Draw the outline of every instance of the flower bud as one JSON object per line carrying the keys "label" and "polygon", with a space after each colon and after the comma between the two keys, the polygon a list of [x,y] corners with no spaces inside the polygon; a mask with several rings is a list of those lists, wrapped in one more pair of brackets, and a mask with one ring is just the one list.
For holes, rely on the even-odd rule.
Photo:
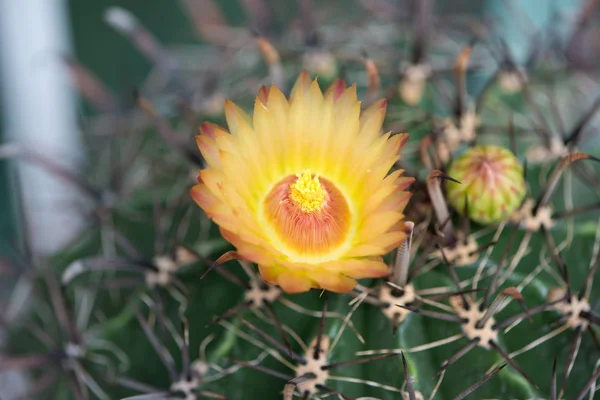
{"label": "flower bud", "polygon": [[446,185],[448,202],[462,215],[465,210],[465,200],[468,199],[468,215],[473,221],[484,224],[498,223],[507,218],[519,207],[526,193],[526,188],[523,176],[523,168],[511,151],[499,146],[490,145],[486,146],[475,146],[471,148],[451,163],[447,174],[462,183],[459,184],[448,180]]}

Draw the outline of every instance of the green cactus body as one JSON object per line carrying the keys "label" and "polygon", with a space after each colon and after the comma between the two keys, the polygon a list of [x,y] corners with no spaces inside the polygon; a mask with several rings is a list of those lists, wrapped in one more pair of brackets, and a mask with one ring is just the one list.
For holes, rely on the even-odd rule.
{"label": "green cactus body", "polygon": [[[0,373],[10,370],[30,371],[36,390],[20,397],[28,399],[186,399],[273,400],[339,398],[396,400],[413,398],[438,400],[467,399],[552,399],[552,365],[556,359],[557,399],[589,398],[588,383],[599,371],[600,230],[598,204],[598,167],[580,170],[590,181],[580,180],[577,174],[558,177],[556,166],[569,167],[574,161],[560,159],[570,147],[556,134],[548,142],[525,136],[534,133],[517,118],[513,121],[519,158],[534,150],[543,155],[525,174],[515,155],[501,146],[470,145],[471,140],[511,124],[503,110],[525,117],[549,115],[556,110],[540,102],[538,114],[518,91],[508,105],[499,90],[488,91],[485,102],[463,101],[455,120],[482,121],[460,145],[469,147],[460,155],[437,134],[447,123],[445,95],[462,90],[447,90],[438,72],[452,70],[457,52],[455,43],[468,43],[452,24],[439,24],[403,77],[396,76],[401,47],[412,46],[414,33],[408,24],[397,24],[400,17],[424,24],[411,7],[390,12],[396,1],[356,1],[329,10],[314,0],[314,26],[303,26],[307,31],[324,27],[323,52],[308,54],[298,43],[298,24],[286,20],[273,29],[263,25],[276,19],[284,8],[276,1],[197,1],[166,2],[165,14],[182,4],[206,41],[191,52],[191,45],[172,53],[158,43],[164,31],[145,37],[143,25],[159,6],[145,7],[137,20],[121,8],[109,22],[119,24],[127,52],[146,55],[155,66],[134,110],[118,101],[82,132],[90,132],[90,174],[81,176],[96,203],[85,234],[46,263],[35,254],[0,258],[0,286],[10,292],[0,298],[0,327],[7,340],[0,349]],[[356,135],[375,120],[387,132],[410,134],[399,161],[396,147],[385,151],[389,162],[364,152],[366,142],[384,146],[377,128],[366,141],[335,147],[333,164],[350,181],[360,181],[355,171],[364,170],[391,182],[379,191],[367,179],[351,193],[361,198],[356,208],[370,208],[397,188],[399,168],[417,177],[402,225],[397,222],[405,194],[387,198],[373,218],[357,219],[357,225],[388,225],[395,229],[357,250],[356,257],[380,256],[384,277],[369,279],[358,273],[358,285],[345,294],[314,290],[293,294],[263,280],[256,265],[244,259],[188,194],[207,160],[220,165],[219,155],[236,162],[253,143],[249,138],[235,150],[225,130],[210,131],[203,141],[224,146],[203,156],[184,137],[206,119],[224,127],[223,99],[232,98],[249,116],[279,109],[275,140],[287,125],[286,110],[304,103],[269,103],[269,97],[283,94],[255,89],[278,79],[283,93],[291,93],[293,76],[303,68],[313,68],[320,78],[312,89],[331,87],[328,113],[344,112],[333,126],[344,136]],[[274,55],[267,61],[239,21],[229,26],[219,9],[226,3],[243,5]],[[562,67],[552,78],[552,91],[579,108],[563,122],[590,117],[589,102],[582,105],[571,95],[574,85],[561,77],[572,74],[562,57],[546,63]],[[386,117],[377,106],[363,124],[350,129],[346,122],[362,112],[354,103],[370,90],[388,99]],[[305,142],[315,154],[322,151],[310,137],[298,135],[295,142],[281,147],[276,140],[253,160],[289,151]],[[75,60],[70,60],[84,98],[99,87]],[[222,190],[222,198],[240,197],[219,174],[207,175],[204,182]],[[381,76],[380,85],[370,85],[361,51],[365,49]],[[534,101],[545,78],[534,68],[527,72]],[[344,172],[339,160],[346,151],[357,151],[356,165]],[[261,121],[234,117],[233,121],[247,131],[261,130]],[[467,217],[458,225],[449,216],[448,204],[463,214],[467,199]],[[294,121],[300,128],[312,122],[313,104],[307,101],[306,115]],[[251,238],[247,250],[263,244],[264,234],[238,233]],[[247,220],[245,208],[236,206],[227,221]],[[105,60],[115,60],[108,47],[88,46]],[[407,240],[385,255],[388,243],[398,243],[397,230],[404,230]],[[346,9],[358,3],[371,9],[353,17]],[[7,399],[5,387],[11,379],[0,375],[0,398]],[[343,84],[330,86],[339,77],[357,90],[345,93]],[[598,154],[591,144],[573,139],[581,149]],[[462,2],[438,2],[435,8],[456,8]],[[0,162],[13,153],[0,144]],[[223,207],[210,203],[210,210],[223,218]],[[583,123],[572,123],[572,129],[592,133]],[[244,170],[236,165],[230,168],[242,182]],[[60,172],[60,159],[46,169]],[[322,124],[314,124],[314,136],[320,135]],[[33,152],[18,162],[37,160]],[[429,1],[413,1],[415,10]],[[103,139],[107,153],[95,146]],[[440,181],[447,175],[461,182]],[[427,182],[422,178],[434,172],[435,177]]]}

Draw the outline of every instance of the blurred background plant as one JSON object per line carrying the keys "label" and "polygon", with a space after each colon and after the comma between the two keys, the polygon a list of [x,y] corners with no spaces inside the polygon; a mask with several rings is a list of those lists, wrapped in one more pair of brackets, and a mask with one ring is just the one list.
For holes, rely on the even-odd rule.
{"label": "blurred background plant", "polygon": [[[592,160],[600,154],[598,132],[599,1],[434,1],[338,0],[320,1],[206,0],[65,2],[57,0],[3,1],[0,23],[2,74],[2,144],[0,148],[0,242],[1,308],[0,397],[33,399],[202,398],[259,399],[302,397],[374,398],[594,398],[599,367],[597,263],[599,258],[598,168]],[[411,134],[398,166],[417,178],[407,213],[413,239],[389,258],[391,274],[387,280],[366,280],[348,295],[310,293],[286,296],[257,277],[254,266],[228,259],[229,247],[187,194],[204,162],[192,139],[203,120],[224,124],[223,101],[228,97],[250,111],[259,85],[275,83],[287,94],[300,69],[307,69],[325,88],[337,78],[356,85],[364,106],[382,96],[388,98],[386,129]],[[488,226],[468,221],[477,193],[468,192],[465,209],[446,207],[444,180],[453,159],[480,143],[510,149],[523,166],[527,195],[512,216]]]}

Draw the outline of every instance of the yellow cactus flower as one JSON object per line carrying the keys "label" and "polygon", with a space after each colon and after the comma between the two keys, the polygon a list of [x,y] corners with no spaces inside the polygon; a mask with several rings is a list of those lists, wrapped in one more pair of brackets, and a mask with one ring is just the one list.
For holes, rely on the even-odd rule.
{"label": "yellow cactus flower", "polygon": [[230,101],[225,101],[225,116],[231,133],[212,123],[202,123],[197,143],[208,165],[207,169],[200,171],[197,184],[190,191],[192,198],[219,227],[223,237],[234,245],[240,257],[257,264],[262,278],[289,293],[305,292],[312,288],[320,288],[335,292],[349,292],[356,284],[356,279],[387,276],[388,268],[381,258],[404,240],[403,211],[410,197],[407,187],[413,182],[413,178],[403,177],[401,169],[387,174],[399,157],[399,153],[408,138],[406,134],[380,134],[386,108],[386,100],[380,100],[361,113],[355,86],[347,88],[340,79],[323,94],[316,81],[303,72],[299,77],[288,100],[277,87],[261,87],[255,101],[254,116],[250,116]]}

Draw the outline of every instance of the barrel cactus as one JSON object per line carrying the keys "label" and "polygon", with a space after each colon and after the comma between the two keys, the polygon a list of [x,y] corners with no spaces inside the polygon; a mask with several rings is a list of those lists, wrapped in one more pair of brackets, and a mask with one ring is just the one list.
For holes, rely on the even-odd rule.
{"label": "barrel cactus", "polygon": [[[111,183],[104,186],[93,172],[77,174],[27,148],[3,144],[0,158],[41,164],[86,191],[92,201],[89,224],[73,244],[49,258],[22,248],[0,264],[0,273],[14,284],[14,295],[3,300],[0,319],[7,332],[7,344],[0,352],[0,372],[22,371],[30,378],[22,397],[30,399],[244,399],[345,398],[351,399],[583,398],[596,389],[600,364],[597,268],[600,259],[598,147],[592,133],[584,135],[600,103],[569,95],[583,80],[571,48],[533,54],[534,60],[512,77],[520,82],[507,93],[500,78],[514,62],[507,49],[496,50],[497,39],[483,30],[470,31],[477,16],[453,20],[465,28],[457,31],[428,0],[404,11],[384,2],[356,2],[363,9],[358,24],[349,8],[323,9],[300,0],[301,24],[283,21],[267,1],[244,2],[253,30],[229,26],[215,1],[182,1],[183,8],[206,44],[198,47],[198,60],[161,44],[135,16],[121,8],[108,9],[105,20],[156,66],[150,82],[133,93],[133,107],[123,107],[80,60],[66,60],[75,86],[95,112],[84,129],[90,136],[101,133],[109,148],[127,149],[113,157],[97,157],[93,169],[111,173]],[[490,72],[483,90],[475,96],[465,90],[472,63]],[[406,68],[412,64],[424,72],[406,94]],[[399,64],[394,55],[410,45],[414,57]],[[437,79],[445,74],[454,83],[449,101],[447,83]],[[501,62],[489,65],[489,48]],[[546,102],[549,84],[558,97]],[[309,63],[316,53],[326,61]],[[326,32],[315,40],[314,29]]]}

